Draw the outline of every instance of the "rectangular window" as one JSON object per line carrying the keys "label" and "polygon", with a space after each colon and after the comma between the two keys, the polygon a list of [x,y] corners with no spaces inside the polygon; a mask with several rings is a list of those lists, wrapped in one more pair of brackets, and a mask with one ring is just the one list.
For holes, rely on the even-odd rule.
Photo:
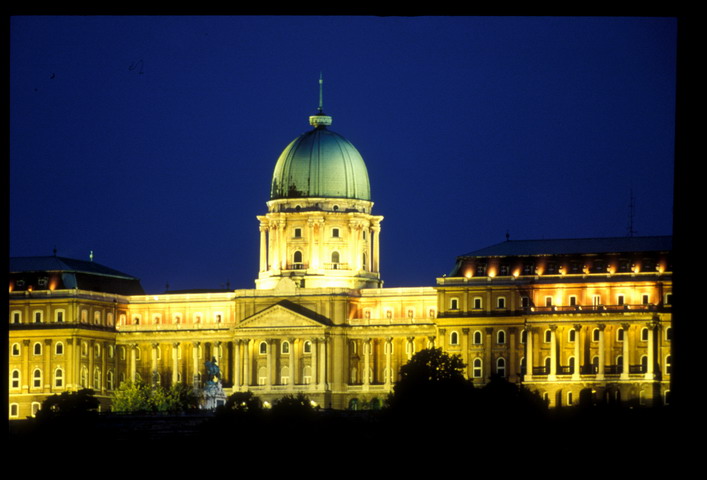
{"label": "rectangular window", "polygon": [[42,321],[42,312],[38,311],[34,313],[34,322],[37,323],[41,323]]}
{"label": "rectangular window", "polygon": [[481,309],[482,307],[482,302],[481,298],[474,298],[474,309]]}
{"label": "rectangular window", "polygon": [[622,306],[623,306],[625,302],[625,298],[624,295],[618,295],[617,300],[617,305]]}
{"label": "rectangular window", "polygon": [[302,229],[300,228],[295,228],[294,231],[294,237],[297,238],[301,238],[302,236]]}
{"label": "rectangular window", "polygon": [[643,295],[642,297],[642,301],[643,305],[648,305],[649,301],[649,296],[647,295]]}
{"label": "rectangular window", "polygon": [[17,324],[21,323],[21,316],[20,312],[13,312],[13,323]]}
{"label": "rectangular window", "polygon": [[577,306],[577,297],[573,295],[569,297],[569,305],[572,306]]}
{"label": "rectangular window", "polygon": [[62,310],[60,310],[56,312],[56,322],[58,323],[62,323],[64,320],[64,311]]}

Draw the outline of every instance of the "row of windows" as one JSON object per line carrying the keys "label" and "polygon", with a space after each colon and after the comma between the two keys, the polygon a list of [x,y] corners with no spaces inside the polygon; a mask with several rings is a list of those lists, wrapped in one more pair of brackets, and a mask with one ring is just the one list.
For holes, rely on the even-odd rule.
{"label": "row of windows", "polygon": [[[221,312],[215,312],[212,317],[212,322],[218,324],[224,322],[224,314]],[[204,320],[204,314],[199,312],[192,315],[192,322],[195,324],[201,324]],[[172,315],[172,324],[181,324],[184,320],[184,316],[180,313],[176,313]],[[152,317],[152,325],[158,325],[163,324],[163,318],[161,314],[154,314]],[[131,325],[139,325],[143,323],[142,314],[135,314],[132,318]],[[121,324],[125,324],[126,320],[125,316],[120,316]]]}
{"label": "row of windows", "polygon": [[[45,312],[42,310],[36,310],[31,313],[31,323],[45,323]],[[62,323],[66,321],[66,311],[62,309],[58,309],[54,311],[53,321],[56,323]],[[11,322],[14,324],[22,324],[22,312],[17,310],[11,312]],[[100,311],[94,311],[92,324],[102,325],[104,317]],[[81,309],[80,314],[80,323],[88,324],[89,311],[86,309]],[[105,316],[105,324],[108,326],[113,326],[114,322],[114,316],[112,312],[108,312]]]}
{"label": "row of windows", "polygon": [[[538,264],[534,262],[523,263],[522,268],[516,269],[507,264],[493,266],[477,261],[473,271],[476,276],[495,275],[504,276],[517,275],[522,271],[523,275],[552,274],[612,273],[647,272],[662,270],[666,266],[653,259],[645,259],[640,261],[622,260],[618,262],[610,262],[599,260],[592,262],[571,262],[567,265],[560,263],[550,262]],[[466,275],[471,276],[471,270]]]}
{"label": "row of windows", "polygon": [[[33,355],[42,355],[44,349],[41,342],[36,342],[32,345],[31,350]],[[65,350],[64,342],[54,342],[54,355],[63,355]],[[11,347],[11,356],[17,356],[21,355],[21,345],[18,343],[13,343]],[[100,344],[93,344],[93,353],[96,358],[99,358],[102,354],[102,348]],[[82,356],[88,356],[89,352],[89,346],[87,342],[81,342],[81,352]],[[106,348],[109,358],[113,358],[114,354],[114,346],[109,344]]]}
{"label": "row of windows", "polygon": [[[43,373],[41,368],[36,368],[32,371],[31,378],[31,388],[42,388],[43,384]],[[63,388],[65,381],[65,373],[63,368],[59,367],[54,370],[53,377],[53,387],[58,388]],[[20,370],[15,369],[11,371],[10,380],[10,389],[18,389],[21,385],[21,375]],[[94,368],[93,384],[93,388],[101,388],[102,373],[99,367]],[[80,374],[80,385],[83,387],[88,387],[88,368],[82,367]],[[110,369],[106,374],[106,387],[112,391],[114,384],[114,373]]]}
{"label": "row of windows", "polygon": [[[483,345],[483,333],[479,330],[475,330],[472,335],[472,345]],[[460,341],[460,334],[456,331],[451,331],[449,338],[449,345],[459,345]],[[498,330],[496,333],[496,344],[505,344],[507,340],[505,330]],[[649,339],[649,334],[650,330],[646,327],[643,327],[640,332],[640,341],[647,342]],[[546,329],[543,334],[543,339],[546,344],[552,342],[552,329]],[[598,342],[600,338],[600,329],[596,328],[592,330],[591,338],[593,342]],[[567,332],[569,342],[576,341],[577,330],[573,328]],[[624,329],[619,327],[616,331],[616,340],[620,342],[624,341]],[[667,327],[664,331],[664,337],[666,341],[672,340],[672,327]],[[527,337],[527,331],[522,329],[521,333],[520,344],[526,343]]]}
{"label": "row of windows", "polygon": [[[330,230],[331,236],[333,238],[341,238],[341,230],[335,227]],[[303,238],[303,235],[302,228],[296,227],[293,230],[293,237],[296,238]],[[366,240],[366,232],[364,229],[362,232],[363,239]]]}
{"label": "row of windows", "polygon": [[[480,296],[472,299],[472,309],[483,309],[483,300]],[[496,297],[496,308],[501,309],[507,308],[507,301],[506,297]],[[460,306],[460,302],[459,298],[455,297],[450,299],[449,306],[450,310],[459,310]],[[551,296],[544,296],[544,305],[547,307],[558,306],[555,302],[555,297]],[[626,298],[624,294],[617,295],[615,305],[620,306],[627,305]],[[601,295],[592,295],[592,305],[595,306],[603,305]],[[578,306],[578,298],[575,294],[568,297],[568,306]],[[530,298],[524,295],[521,299],[521,306],[528,309],[531,305]],[[650,301],[650,296],[644,293],[641,297],[641,305],[649,305]],[[663,302],[667,305],[672,305],[672,294],[666,294]]]}
{"label": "row of windows", "polygon": [[[393,319],[393,310],[386,308],[384,312],[385,318],[389,319]],[[411,319],[415,318],[415,309],[407,309],[406,313],[407,317]],[[371,309],[366,308],[363,312],[364,318],[370,319],[372,314]],[[429,318],[435,318],[436,314],[436,309],[429,309],[428,314]]]}

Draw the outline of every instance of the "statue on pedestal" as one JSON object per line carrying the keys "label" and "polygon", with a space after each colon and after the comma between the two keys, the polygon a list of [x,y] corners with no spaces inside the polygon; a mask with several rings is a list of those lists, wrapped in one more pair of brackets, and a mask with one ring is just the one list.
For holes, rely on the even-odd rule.
{"label": "statue on pedestal", "polygon": [[227,398],[223,390],[221,379],[221,373],[215,358],[211,358],[213,360],[205,362],[206,372],[206,381],[204,387],[204,404],[202,408],[208,410],[214,410],[217,406],[225,404]]}

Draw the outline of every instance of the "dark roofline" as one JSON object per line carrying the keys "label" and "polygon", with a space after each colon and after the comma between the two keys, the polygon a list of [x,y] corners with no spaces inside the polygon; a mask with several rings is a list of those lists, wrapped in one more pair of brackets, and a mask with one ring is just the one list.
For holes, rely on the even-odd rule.
{"label": "dark roofline", "polygon": [[92,261],[88,261],[56,256],[30,256],[26,257],[10,257],[9,273],[37,272],[51,272],[84,273],[121,278],[132,280],[139,280],[138,278]]}
{"label": "dark roofline", "polygon": [[512,256],[557,255],[614,253],[626,253],[672,251],[672,236],[647,236],[645,237],[619,237],[529,240],[509,240],[458,256],[458,259],[473,257]]}

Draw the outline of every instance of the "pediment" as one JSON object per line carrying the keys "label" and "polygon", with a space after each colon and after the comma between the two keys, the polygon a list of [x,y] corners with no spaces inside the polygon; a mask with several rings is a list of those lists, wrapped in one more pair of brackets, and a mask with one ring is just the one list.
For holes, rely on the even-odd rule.
{"label": "pediment", "polygon": [[328,326],[332,323],[328,319],[310,310],[290,302],[284,301],[271,306],[243,320],[238,326],[239,329],[252,328],[256,329],[263,328],[307,328]]}

